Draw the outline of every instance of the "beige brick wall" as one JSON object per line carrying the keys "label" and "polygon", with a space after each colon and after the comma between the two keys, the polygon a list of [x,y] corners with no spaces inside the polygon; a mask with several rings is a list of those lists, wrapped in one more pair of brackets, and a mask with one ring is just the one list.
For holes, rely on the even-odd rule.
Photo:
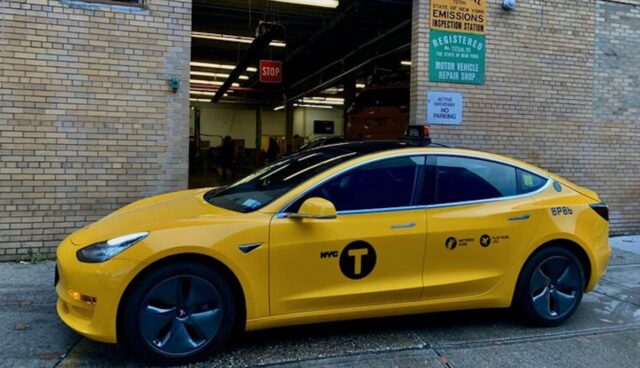
{"label": "beige brick wall", "polygon": [[[412,121],[417,124],[426,122],[426,95],[429,90],[462,92],[464,96],[464,119],[461,126],[433,126],[431,132],[436,141],[509,155],[540,166],[597,191],[610,206],[612,234],[640,233],[640,163],[637,159],[640,148],[637,101],[640,91],[638,83],[638,53],[630,50],[638,50],[640,22],[620,13],[617,19],[627,24],[622,28],[613,23],[602,21],[604,10],[611,6],[637,10],[638,6],[591,0],[518,1],[516,11],[508,12],[501,10],[500,0],[488,0],[488,29],[486,39],[486,84],[477,86],[428,82],[429,0],[415,0],[413,28]],[[624,73],[636,75],[632,82],[611,63],[601,49],[600,34],[608,34],[620,50],[633,43],[625,57]],[[635,97],[635,109],[628,105]]]}
{"label": "beige brick wall", "polygon": [[[114,7],[64,0],[0,0],[0,260],[25,258],[31,251],[50,256],[59,241],[72,231],[125,204],[144,196],[186,187],[188,163],[188,87],[190,52],[191,0],[145,0],[145,8]],[[167,81],[174,76],[180,77],[181,86],[177,94],[170,91]]]}
{"label": "beige brick wall", "polygon": [[594,164],[589,167],[590,181],[605,194],[614,210],[614,231],[640,233],[640,0],[626,0],[627,5],[620,2],[598,1],[595,42],[594,97],[594,118],[593,129],[599,141],[593,142],[591,148]]}

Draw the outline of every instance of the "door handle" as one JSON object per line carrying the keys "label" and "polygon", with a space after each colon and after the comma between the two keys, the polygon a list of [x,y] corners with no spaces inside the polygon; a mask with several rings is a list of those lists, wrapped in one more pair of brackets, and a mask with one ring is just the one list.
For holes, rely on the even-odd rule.
{"label": "door handle", "polygon": [[530,215],[526,214],[527,215],[518,216],[509,218],[508,220],[511,221],[519,221],[528,220],[530,217]]}
{"label": "door handle", "polygon": [[393,229],[399,229],[412,228],[416,226],[416,223],[414,222],[408,222],[410,223],[392,225],[390,228]]}

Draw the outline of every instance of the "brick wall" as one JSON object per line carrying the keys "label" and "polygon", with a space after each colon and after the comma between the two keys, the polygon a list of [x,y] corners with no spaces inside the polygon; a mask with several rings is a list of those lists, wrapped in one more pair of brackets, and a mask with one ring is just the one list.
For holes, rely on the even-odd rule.
{"label": "brick wall", "polygon": [[[122,7],[65,0],[0,0],[0,260],[23,258],[34,252],[50,256],[59,241],[70,232],[127,203],[148,195],[186,187],[188,159],[188,85],[190,53],[191,0],[145,0],[143,8]],[[170,91],[167,81],[174,76],[180,77],[181,86],[177,94]]]}
{"label": "brick wall", "polygon": [[615,2],[597,1],[596,37],[594,80],[594,127],[599,141],[592,146],[598,151],[591,154],[594,164],[590,169],[592,182],[598,185],[601,192],[605,193],[613,209],[613,219],[614,231],[640,234],[640,0],[628,0]]}
{"label": "brick wall", "polygon": [[[640,59],[638,50],[640,24],[637,6],[590,0],[518,1],[516,11],[508,12],[501,10],[501,0],[488,1],[488,29],[486,39],[486,83],[480,86],[428,82],[429,0],[415,0],[413,28],[412,122],[420,124],[426,122],[426,95],[429,90],[462,92],[464,96],[463,122],[461,126],[433,126],[431,132],[436,141],[504,154],[535,164],[597,191],[610,206],[612,234],[640,233],[640,163],[637,159],[640,140],[638,108],[640,95],[638,66]],[[605,44],[621,52],[617,58],[603,48]],[[611,63],[622,58],[625,62]]]}

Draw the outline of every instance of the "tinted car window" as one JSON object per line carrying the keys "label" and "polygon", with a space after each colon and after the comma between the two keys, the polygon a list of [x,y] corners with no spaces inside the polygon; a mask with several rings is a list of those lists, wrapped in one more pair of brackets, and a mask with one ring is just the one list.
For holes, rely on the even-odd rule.
{"label": "tinted car window", "polygon": [[[428,170],[435,178],[431,187],[431,191],[435,190],[435,196],[431,197],[435,204],[439,204],[497,198],[507,196],[517,195],[516,169],[514,167],[485,160],[452,156],[437,156],[429,160],[431,166]],[[430,190],[428,185],[426,191]]]}
{"label": "tinted car window", "polygon": [[295,187],[320,173],[349,160],[368,154],[381,151],[406,147],[404,142],[356,142],[317,148],[293,154],[275,162],[271,165],[264,168],[227,187],[208,191],[203,198],[212,205],[240,212],[251,212],[263,207]]}
{"label": "tinted car window", "polygon": [[291,207],[288,212],[296,212],[304,200],[313,197],[320,197],[331,201],[338,211],[359,210],[400,207],[410,206],[414,195],[415,185],[420,167],[424,165],[424,156],[410,156],[383,160],[364,165],[330,180],[308,193]]}
{"label": "tinted car window", "polygon": [[528,193],[533,192],[541,188],[546,184],[547,181],[548,180],[540,176],[527,171],[521,169],[517,169],[517,178],[518,194],[524,194]]}

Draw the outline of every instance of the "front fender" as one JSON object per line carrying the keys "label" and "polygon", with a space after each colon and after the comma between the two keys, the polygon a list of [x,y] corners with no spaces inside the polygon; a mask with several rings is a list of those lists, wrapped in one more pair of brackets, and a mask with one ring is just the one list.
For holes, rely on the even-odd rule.
{"label": "front fender", "polygon": [[[136,266],[128,272],[128,276],[126,282],[127,286],[145,269],[169,257],[189,254],[212,258],[225,265],[235,276],[239,282],[243,292],[246,305],[247,318],[259,318],[268,316],[269,310],[268,279],[268,222],[262,223],[249,222],[239,223],[230,224],[202,225],[154,231],[144,240],[122,253],[120,258],[135,261]],[[259,243],[263,245],[248,253],[239,250],[238,245]]]}

